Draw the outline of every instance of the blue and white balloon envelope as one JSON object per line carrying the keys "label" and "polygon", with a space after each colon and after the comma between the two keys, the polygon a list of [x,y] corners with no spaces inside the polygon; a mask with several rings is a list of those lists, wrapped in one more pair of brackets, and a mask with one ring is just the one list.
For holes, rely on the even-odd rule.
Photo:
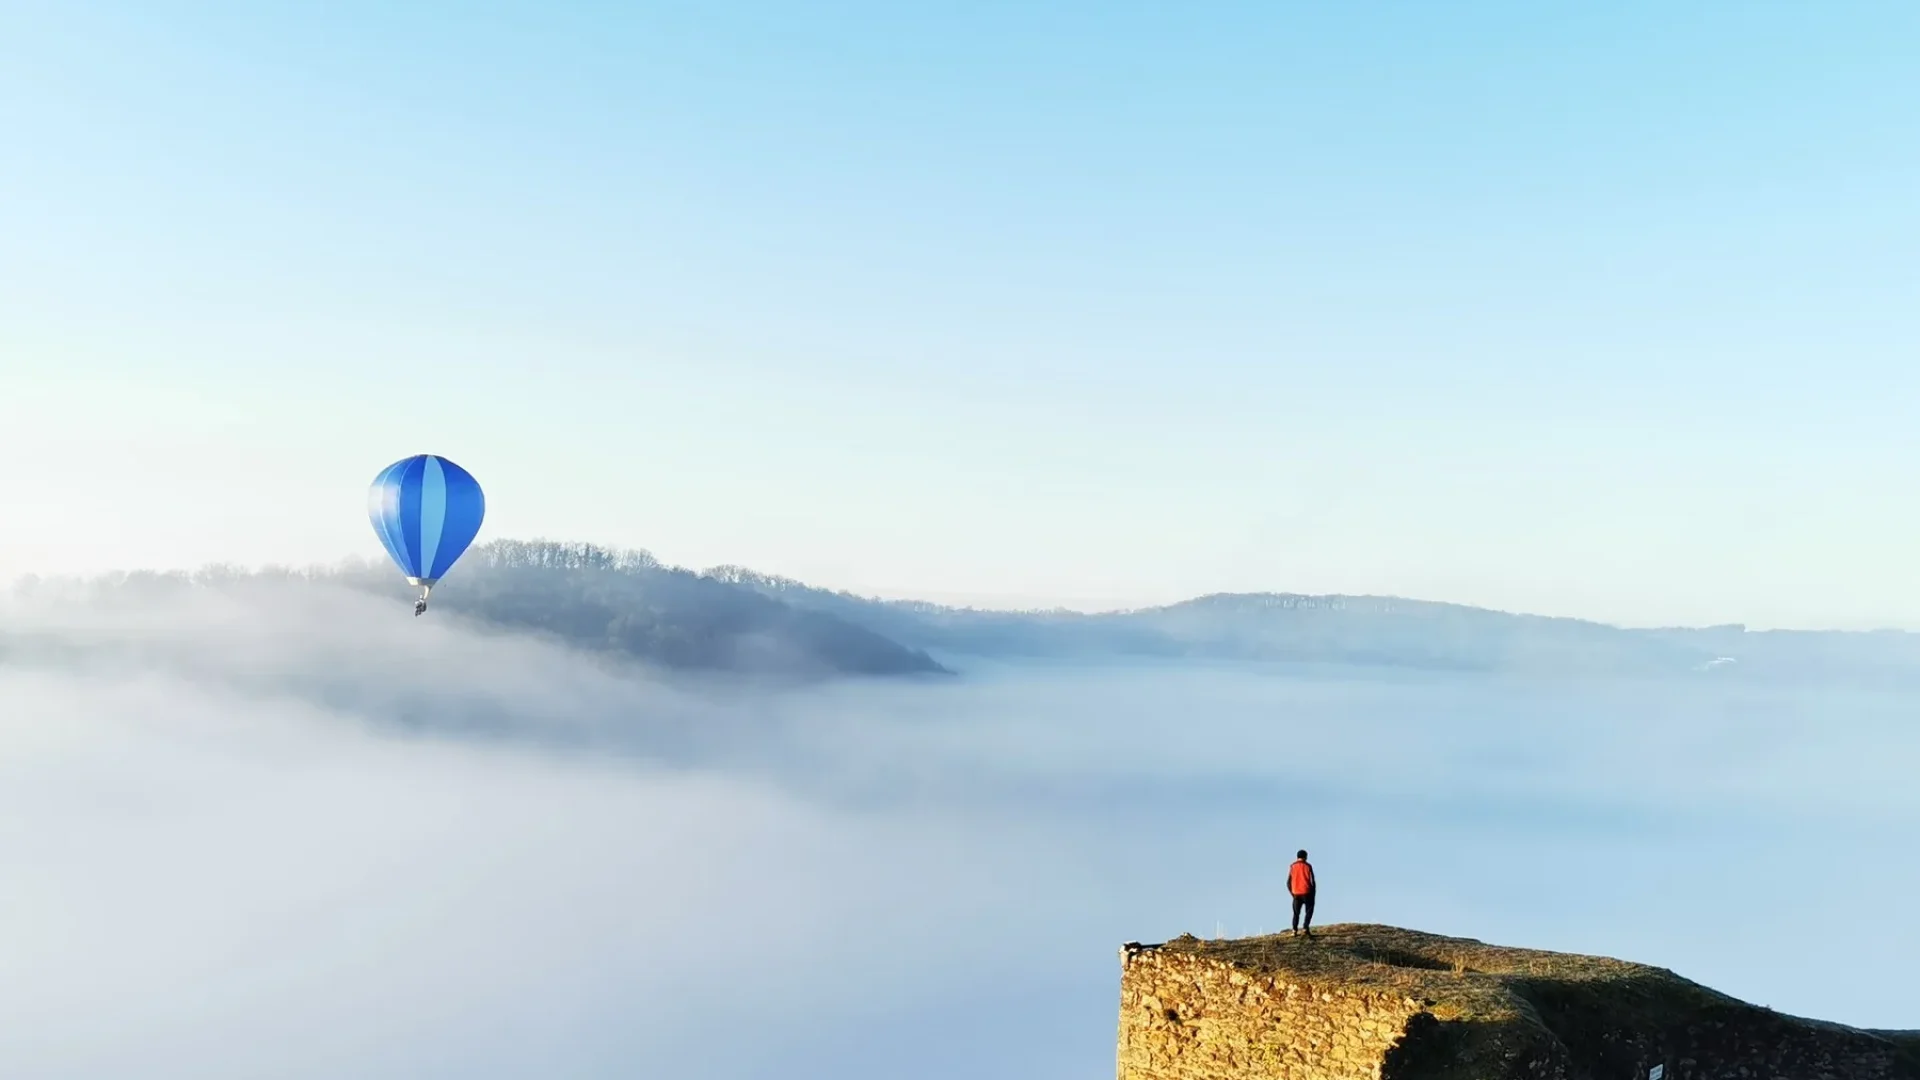
{"label": "blue and white balloon envelope", "polygon": [[415,613],[424,611],[428,592],[469,547],[479,532],[486,511],[482,488],[469,472],[444,457],[424,453],[388,465],[374,480],[369,493],[369,515],[376,534],[408,581],[424,590]]}

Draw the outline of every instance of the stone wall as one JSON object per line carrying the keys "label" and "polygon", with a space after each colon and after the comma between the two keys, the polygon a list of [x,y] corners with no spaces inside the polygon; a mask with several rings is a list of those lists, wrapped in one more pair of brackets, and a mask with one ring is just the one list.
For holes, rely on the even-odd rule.
{"label": "stone wall", "polygon": [[1118,1080],[1377,1080],[1386,1053],[1401,1037],[1410,1018],[1424,1011],[1421,1001],[1398,994],[1308,984],[1293,978],[1242,971],[1232,966],[1179,953],[1130,946],[1124,951],[1118,1061]]}

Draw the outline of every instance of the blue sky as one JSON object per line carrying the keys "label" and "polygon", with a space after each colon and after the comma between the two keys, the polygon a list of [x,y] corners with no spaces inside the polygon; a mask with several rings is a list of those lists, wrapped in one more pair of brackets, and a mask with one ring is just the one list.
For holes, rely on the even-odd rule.
{"label": "blue sky", "polygon": [[1920,626],[1914,417],[1920,414],[1919,7],[1908,3],[1621,3],[1545,12],[1534,5],[1050,4],[28,4],[0,0],[0,453],[0,573],[322,560],[380,551],[364,515],[364,487],[392,459],[431,450],[471,468],[490,492],[489,536],[558,536],[645,547],[684,565],[737,562],[850,589],[990,603],[1125,606],[1223,589],[1384,592],[1625,621]]}

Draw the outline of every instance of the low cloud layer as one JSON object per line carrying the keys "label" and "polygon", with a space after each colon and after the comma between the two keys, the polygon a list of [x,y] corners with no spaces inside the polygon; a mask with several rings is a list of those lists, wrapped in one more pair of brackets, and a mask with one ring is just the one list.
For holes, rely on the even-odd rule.
{"label": "low cloud layer", "polygon": [[1920,960],[1920,935],[1904,919],[1920,873],[1900,857],[1920,821],[1910,697],[1814,685],[1749,689],[1702,679],[1582,682],[1170,665],[1098,670],[1010,665],[935,684],[844,683],[776,691],[676,681],[344,591],[258,588],[147,600],[10,600],[0,645],[0,931],[11,977],[0,984],[0,1074],[45,1077],[494,1077],[545,1076],[1100,1077],[1110,1075],[1119,942],[1275,928],[1284,918],[1281,878],[1293,847],[1311,847],[1324,880],[1322,920],[1381,920],[1516,944],[1607,952],[1651,962],[1775,1008],[1877,1027],[1919,1024],[1899,971]]}

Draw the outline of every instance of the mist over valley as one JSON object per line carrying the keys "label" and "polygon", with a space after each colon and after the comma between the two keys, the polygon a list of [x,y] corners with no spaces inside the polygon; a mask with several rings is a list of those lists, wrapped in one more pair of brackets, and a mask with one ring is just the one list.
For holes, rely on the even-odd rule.
{"label": "mist over valley", "polygon": [[[1877,683],[1694,667],[1686,636],[1503,616],[1226,600],[1114,617],[957,611],[838,597],[735,573],[699,576],[585,548],[495,546],[446,581],[425,618],[408,615],[405,592],[354,569],[23,583],[6,599],[0,649],[1,821],[0,945],[15,962],[0,1002],[19,1021],[0,1034],[0,1069],[20,1076],[115,1077],[160,1060],[201,1077],[627,1075],[636,1066],[701,1077],[900,1076],[1101,1077],[1112,1067],[1114,948],[1124,940],[1269,931],[1285,923],[1284,871],[1294,847],[1310,847],[1323,879],[1321,919],[1410,925],[1496,940],[1650,958],[1754,1002],[1865,1026],[1911,1026],[1899,963],[1920,953],[1904,909],[1919,878],[1903,851],[1920,819],[1906,764],[1919,749],[1903,667]],[[1643,666],[1540,665],[1585,639]],[[1804,853],[1817,852],[1825,885],[1813,893],[1779,885]],[[952,1039],[955,1016],[1004,1015],[993,1039]],[[1504,664],[1433,663],[1433,642]],[[1339,661],[1378,627],[1372,653],[1408,663]]]}

